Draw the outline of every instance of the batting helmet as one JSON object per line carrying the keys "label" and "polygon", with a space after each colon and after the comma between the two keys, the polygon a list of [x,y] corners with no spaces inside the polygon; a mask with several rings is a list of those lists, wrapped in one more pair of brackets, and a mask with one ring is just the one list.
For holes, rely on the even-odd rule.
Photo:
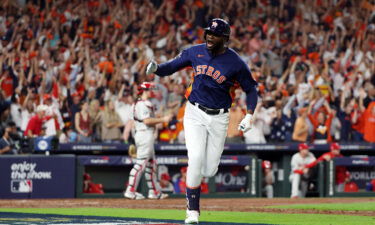
{"label": "batting helmet", "polygon": [[203,36],[206,36],[207,32],[210,32],[218,36],[224,36],[228,38],[229,38],[230,34],[230,26],[228,22],[220,18],[215,18],[210,21],[207,28],[205,28],[205,35]]}
{"label": "batting helmet", "polygon": [[138,86],[138,93],[136,94],[140,95],[144,92],[142,91],[146,91],[155,89],[155,85],[153,83],[149,82],[144,82]]}

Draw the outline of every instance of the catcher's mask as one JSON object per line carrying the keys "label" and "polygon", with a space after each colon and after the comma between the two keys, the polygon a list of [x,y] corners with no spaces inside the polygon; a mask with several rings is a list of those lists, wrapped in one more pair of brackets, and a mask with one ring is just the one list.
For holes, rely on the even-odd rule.
{"label": "catcher's mask", "polygon": [[156,90],[156,87],[154,83],[148,82],[144,82],[138,86],[138,93],[136,94],[141,95],[142,95],[144,91],[150,91],[151,93],[150,92],[150,97],[154,97],[155,95],[152,90]]}

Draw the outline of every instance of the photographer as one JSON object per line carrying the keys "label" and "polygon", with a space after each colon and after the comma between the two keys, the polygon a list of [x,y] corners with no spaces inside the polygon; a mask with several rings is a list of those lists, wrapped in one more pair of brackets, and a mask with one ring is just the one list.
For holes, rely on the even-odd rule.
{"label": "photographer", "polygon": [[3,132],[2,137],[0,140],[0,154],[18,154],[18,149],[17,149],[13,139],[12,138],[15,128],[16,127],[14,122],[9,122],[5,128]]}

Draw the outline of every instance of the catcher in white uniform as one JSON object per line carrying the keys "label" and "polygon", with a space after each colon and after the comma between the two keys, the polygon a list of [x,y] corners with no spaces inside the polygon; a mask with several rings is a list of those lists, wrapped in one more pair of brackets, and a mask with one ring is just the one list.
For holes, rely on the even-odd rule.
{"label": "catcher in white uniform", "polygon": [[168,197],[168,195],[161,192],[160,187],[157,181],[156,169],[157,169],[154,146],[154,133],[155,129],[154,126],[159,123],[168,122],[171,120],[172,116],[170,115],[162,117],[155,117],[154,112],[154,107],[149,99],[153,94],[151,90],[155,88],[153,84],[148,82],[144,82],[139,86],[138,91],[139,98],[134,104],[134,109],[135,133],[134,137],[137,150],[137,154],[134,165],[129,176],[129,183],[124,195],[126,198],[139,200],[145,198],[142,194],[136,191],[140,180],[145,171],[145,178],[149,189],[148,198],[151,199],[162,199]]}
{"label": "catcher in white uniform", "polygon": [[159,76],[166,76],[171,74],[186,67],[191,67],[195,70],[192,85],[188,88],[188,92],[191,91],[186,106],[184,118],[184,126],[186,145],[188,152],[187,188],[186,189],[187,207],[185,224],[197,224],[199,221],[200,207],[200,194],[202,177],[213,177],[217,172],[224,146],[229,120],[229,109],[232,103],[230,92],[238,83],[246,94],[247,112],[245,117],[239,125],[239,129],[244,132],[248,131],[251,127],[252,121],[252,115],[256,107],[258,98],[256,89],[257,83],[252,77],[249,67],[233,49],[227,47],[230,34],[230,27],[227,21],[218,18],[211,20],[205,31],[205,36],[206,43],[193,46],[184,50],[174,59],[162,64],[158,65],[153,61],[148,64],[146,74],[154,73]]}

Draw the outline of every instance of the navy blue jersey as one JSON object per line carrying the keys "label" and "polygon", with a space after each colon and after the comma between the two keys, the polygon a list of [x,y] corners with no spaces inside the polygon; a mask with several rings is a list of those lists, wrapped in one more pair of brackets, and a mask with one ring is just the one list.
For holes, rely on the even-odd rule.
{"label": "navy blue jersey", "polygon": [[160,76],[166,76],[172,74],[177,71],[188,66],[193,67],[195,73],[191,92],[188,98],[192,102],[196,102],[204,106],[214,109],[229,108],[231,107],[232,99],[230,93],[230,89],[237,81],[240,85],[247,95],[247,107],[254,111],[257,103],[257,93],[256,88],[257,82],[252,78],[250,70],[246,64],[234,50],[229,48],[222,54],[214,56],[208,51],[205,44],[199,44],[184,50],[175,58],[165,63],[158,65],[158,70],[154,73]]}

